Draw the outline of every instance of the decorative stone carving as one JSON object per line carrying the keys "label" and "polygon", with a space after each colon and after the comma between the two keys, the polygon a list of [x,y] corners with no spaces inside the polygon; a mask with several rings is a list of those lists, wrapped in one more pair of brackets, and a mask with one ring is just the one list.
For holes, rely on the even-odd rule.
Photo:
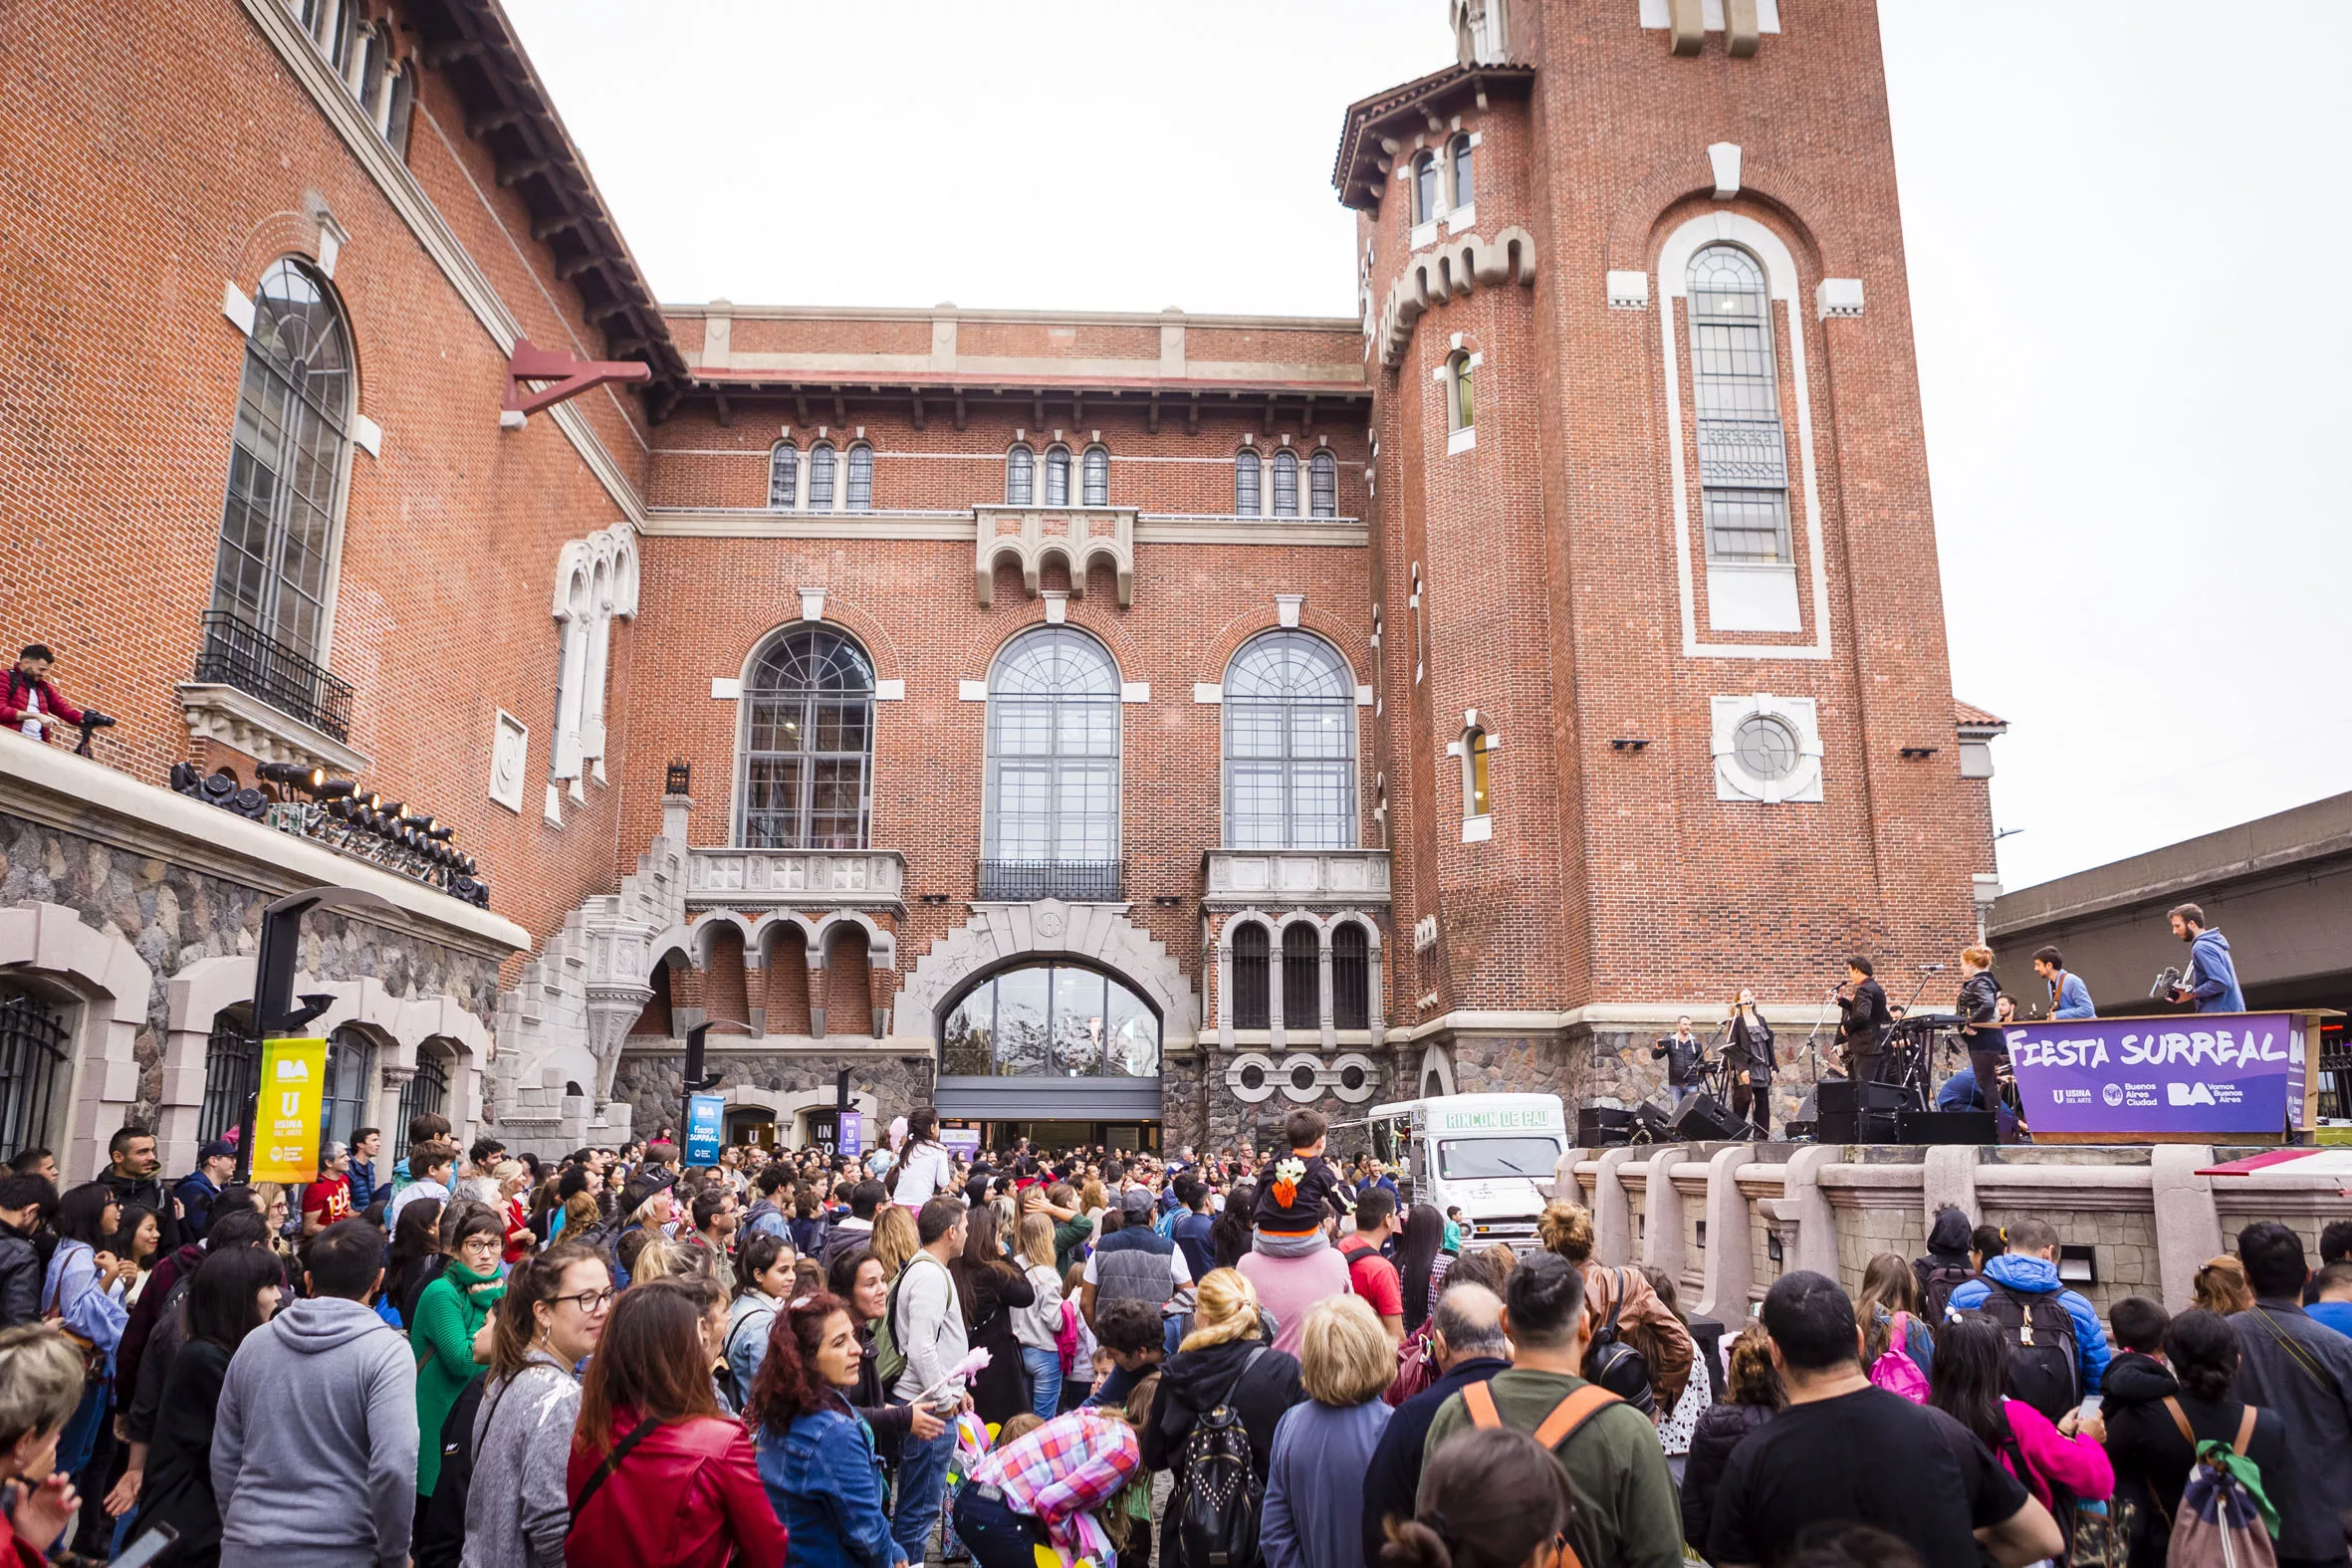
{"label": "decorative stone carving", "polygon": [[1115,569],[1119,608],[1131,607],[1136,512],[1128,508],[1061,508],[975,506],[976,528],[975,581],[979,606],[991,607],[995,566],[1000,558],[1010,556],[1021,565],[1026,594],[1040,597],[1042,566],[1048,558],[1060,557],[1068,569],[1071,597],[1083,597],[1086,569],[1097,557],[1109,560]]}
{"label": "decorative stone carving", "polygon": [[1531,288],[1537,267],[1532,237],[1523,228],[1511,225],[1490,238],[1472,235],[1451,239],[1436,249],[1416,254],[1390,290],[1381,313],[1377,334],[1383,367],[1394,369],[1402,363],[1412,338],[1414,325],[1424,313],[1460,294],[1512,280]]}
{"label": "decorative stone carving", "polygon": [[327,769],[332,774],[348,777],[364,774],[373,764],[369,757],[236,687],[207,683],[185,683],[176,687],[192,739],[214,741],[263,762],[280,762]]}
{"label": "decorative stone carving", "polygon": [[1068,904],[1054,899],[1034,902],[983,905],[968,923],[944,935],[917,961],[893,1011],[894,1027],[929,1051],[939,1008],[968,978],[1018,957],[1069,957],[1087,960],[1111,972],[1149,999],[1162,1015],[1162,1048],[1189,1046],[1198,1037],[1200,1012],[1196,995],[1178,963],[1148,931],[1129,922],[1120,904]]}
{"label": "decorative stone carving", "polygon": [[523,808],[528,759],[529,729],[518,719],[502,709],[497,712],[491,772],[490,797],[496,802],[519,814]]}
{"label": "decorative stone carving", "polygon": [[707,908],[752,909],[789,903],[796,908],[899,909],[903,894],[904,858],[897,851],[869,850],[847,851],[715,847],[697,847],[686,850],[685,906],[690,910]]}
{"label": "decorative stone carving", "polygon": [[1257,904],[1303,906],[1386,907],[1390,898],[1390,858],[1387,850],[1250,850],[1212,849],[1205,853],[1206,882],[1205,903],[1211,908],[1242,908]]}

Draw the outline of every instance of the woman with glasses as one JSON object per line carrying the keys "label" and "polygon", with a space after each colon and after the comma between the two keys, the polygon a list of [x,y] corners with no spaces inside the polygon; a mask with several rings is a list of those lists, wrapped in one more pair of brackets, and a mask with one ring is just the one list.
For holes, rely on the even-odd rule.
{"label": "woman with glasses", "polygon": [[605,1260],[585,1245],[560,1241],[513,1270],[493,1318],[490,1370],[472,1434],[474,1468],[466,1506],[466,1529],[461,1568],[565,1568],[564,1543],[570,1520],[566,1480],[582,1387],[574,1368],[595,1351],[614,1295]]}
{"label": "woman with glasses", "polygon": [[489,1205],[457,1198],[445,1206],[440,1234],[447,1261],[419,1296],[410,1330],[411,1346],[417,1353],[418,1466],[419,1512],[438,1479],[442,1451],[442,1431],[453,1405],[480,1370],[473,1358],[473,1341],[506,1289],[500,1273],[506,1225]]}

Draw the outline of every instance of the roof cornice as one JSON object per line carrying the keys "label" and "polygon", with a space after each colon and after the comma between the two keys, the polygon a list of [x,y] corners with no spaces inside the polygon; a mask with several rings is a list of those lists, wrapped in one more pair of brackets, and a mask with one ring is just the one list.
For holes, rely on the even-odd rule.
{"label": "roof cornice", "polygon": [[1502,64],[1454,66],[1351,105],[1346,112],[1332,175],[1342,205],[1361,210],[1375,207],[1400,138],[1383,134],[1416,119],[1428,124],[1437,122],[1440,107],[1464,96],[1472,97],[1483,108],[1489,93],[1522,94],[1529,91],[1535,73],[1532,67]]}

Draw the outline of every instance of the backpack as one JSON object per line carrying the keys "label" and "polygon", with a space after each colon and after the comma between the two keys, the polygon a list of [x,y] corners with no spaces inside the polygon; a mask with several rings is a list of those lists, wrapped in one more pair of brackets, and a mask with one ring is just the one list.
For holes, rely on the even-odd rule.
{"label": "backpack", "polygon": [[1584,1358],[1586,1380],[1630,1404],[1646,1416],[1656,1415],[1656,1403],[1646,1359],[1640,1351],[1622,1338],[1617,1319],[1627,1290],[1623,1269],[1611,1269],[1618,1287],[1608,1319],[1594,1336]]}
{"label": "backpack", "polygon": [[2260,1487],[2259,1469],[2245,1456],[2258,1413],[2253,1406],[2244,1406],[2235,1439],[2228,1445],[2215,1440],[2197,1441],[2175,1397],[2163,1400],[2178,1430],[2193,1446],[2197,1455],[2173,1520],[2167,1559],[2170,1568],[2274,1568],[2276,1559],[2271,1537],[2276,1515]]}
{"label": "backpack", "polygon": [[2021,1294],[1989,1279],[1989,1296],[1979,1309],[1989,1317],[2017,1351],[2010,1374],[2009,1393],[2055,1423],[2080,1402],[2079,1367],[2075,1324],[2057,1292]]}
{"label": "backpack", "polygon": [[1907,1351],[1907,1330],[1911,1315],[1898,1311],[1892,1315],[1888,1347],[1868,1368],[1868,1380],[1877,1387],[1896,1394],[1915,1404],[1929,1404],[1930,1383]]}
{"label": "backpack", "polygon": [[[726,1338],[716,1375],[734,1410],[739,1413],[746,1410],[751,1390],[741,1384],[734,1368],[733,1353],[744,1325],[755,1319],[761,1320],[763,1335],[772,1329],[779,1308],[756,1309],[747,1312],[733,1324]],[[889,1397],[886,1387],[883,1391],[884,1400]]]}
{"label": "backpack", "polygon": [[1256,1472],[1249,1434],[1232,1402],[1240,1384],[1269,1347],[1253,1347],[1215,1406],[1197,1416],[1184,1445],[1182,1478],[1168,1504],[1167,1516],[1187,1568],[1249,1568],[1258,1561],[1264,1488]]}
{"label": "backpack", "polygon": [[1948,1319],[1950,1298],[1959,1285],[1976,1276],[1966,1266],[1951,1264],[1936,1264],[1923,1268],[1915,1267],[1926,1308],[1926,1316],[1933,1323]]}
{"label": "backpack", "polygon": [[[1609,1391],[1589,1383],[1565,1396],[1531,1434],[1537,1443],[1557,1456],[1558,1451],[1588,1420],[1613,1404],[1627,1403]],[[1467,1385],[1461,1391],[1466,1411],[1476,1427],[1493,1429],[1505,1426],[1488,1383],[1481,1382]],[[1572,1545],[1563,1540],[1558,1568],[1582,1568],[1580,1557]]]}

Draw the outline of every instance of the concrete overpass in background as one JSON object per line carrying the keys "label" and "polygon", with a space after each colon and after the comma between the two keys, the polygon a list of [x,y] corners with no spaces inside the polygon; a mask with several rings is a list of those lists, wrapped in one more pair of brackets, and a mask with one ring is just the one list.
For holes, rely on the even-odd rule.
{"label": "concrete overpass in background", "polygon": [[[2046,1008],[2046,995],[2031,969],[2031,953],[2045,944],[2059,947],[2069,968],[2084,979],[2102,1015],[2175,1011],[2148,997],[2155,975],[2166,966],[2185,967],[2187,951],[2169,932],[2165,912],[2182,901],[2200,904],[2210,925],[2227,934],[2249,1009],[2314,1007],[2352,1011],[2352,791],[1999,896],[1993,906],[1986,930],[2003,983],[2026,1012]],[[2326,1027],[2322,1056],[2323,1090],[2335,1089],[2322,1114],[2352,1115],[2352,1053],[2347,1052],[2343,1019]]]}

